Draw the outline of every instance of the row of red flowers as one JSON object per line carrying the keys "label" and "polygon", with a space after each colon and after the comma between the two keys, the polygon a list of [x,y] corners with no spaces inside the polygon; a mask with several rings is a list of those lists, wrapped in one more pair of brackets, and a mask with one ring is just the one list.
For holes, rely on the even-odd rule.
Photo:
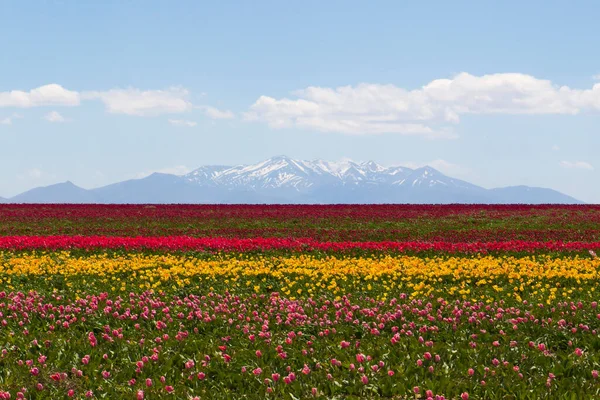
{"label": "row of red flowers", "polygon": [[24,226],[20,229],[0,229],[0,236],[24,236],[28,235],[41,236],[125,236],[129,237],[140,236],[148,237],[165,236],[210,237],[245,238],[304,238],[309,237],[319,241],[334,242],[392,241],[449,242],[457,243],[466,242],[487,242],[520,240],[541,242],[554,241],[569,242],[573,241],[590,242],[600,241],[600,229],[555,229],[551,227],[546,229],[508,229],[504,228],[486,229],[453,230],[413,229],[379,229],[375,228],[353,229],[320,228],[304,227],[297,228],[285,227],[241,228],[230,227],[222,228],[166,227],[119,227],[103,226],[99,224],[95,226],[77,227],[70,226],[44,229],[39,227],[32,231],[29,226]]}
{"label": "row of red flowers", "polygon": [[246,219],[267,218],[273,220],[285,220],[299,217],[319,220],[332,218],[373,220],[378,219],[387,221],[391,220],[454,217],[459,216],[470,216],[501,219],[517,216],[529,217],[533,215],[546,217],[567,222],[576,217],[586,220],[590,218],[600,221],[600,205],[568,205],[548,204],[542,205],[520,204],[448,204],[444,205],[420,204],[349,204],[327,205],[306,205],[284,204],[275,205],[229,204],[120,204],[1,204],[0,209],[0,217],[5,218],[30,219],[99,218],[122,219],[137,219],[147,217],[165,219],[220,219],[225,218]]}
{"label": "row of red flowers", "polygon": [[176,236],[247,238],[275,237],[288,238],[312,238],[324,242],[403,241],[485,242],[517,240],[536,241],[574,241],[591,242],[600,241],[600,206],[578,205],[344,205],[91,205],[2,204],[0,208],[0,236],[74,235],[91,236]]}
{"label": "row of red flowers", "polygon": [[254,251],[277,250],[310,251],[334,251],[359,250],[413,252],[436,251],[470,253],[503,252],[568,251],[579,251],[600,249],[600,242],[521,241],[473,242],[454,243],[444,242],[419,242],[415,241],[397,242],[392,241],[374,242],[327,242],[306,238],[237,238],[206,237],[201,238],[182,236],[154,237],[74,236],[0,236],[0,249],[15,250],[28,250],[41,249],[50,250],[73,249],[90,249],[160,250],[177,251]]}

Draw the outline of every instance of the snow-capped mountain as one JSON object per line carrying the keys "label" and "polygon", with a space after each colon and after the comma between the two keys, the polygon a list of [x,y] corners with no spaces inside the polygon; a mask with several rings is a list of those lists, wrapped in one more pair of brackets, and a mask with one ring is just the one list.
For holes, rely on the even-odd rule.
{"label": "snow-capped mountain", "polygon": [[[283,156],[279,156],[251,165],[242,165],[231,167],[202,167],[184,176],[189,182],[207,186],[216,186],[233,189],[241,187],[254,190],[263,189],[270,189],[293,188],[299,191],[307,189],[314,185],[324,172],[309,162],[296,160]],[[209,176],[203,172],[207,169],[213,173]]]}
{"label": "snow-capped mountain", "polygon": [[144,178],[125,181],[90,190],[83,189],[69,182],[33,189],[7,200],[8,202],[31,203],[66,202],[81,203],[300,203],[304,204],[317,203],[547,203],[581,203],[575,199],[553,190],[520,186],[495,189],[488,189],[457,179],[449,177],[428,166],[415,169],[400,166],[388,167],[382,166],[373,161],[359,162],[348,160],[333,162],[322,160],[298,160],[283,156],[278,156],[250,165],[224,166],[203,166],[183,176],[156,173]]}
{"label": "snow-capped mountain", "polygon": [[464,181],[448,177],[444,175],[440,172],[428,166],[412,170],[404,169],[411,172],[405,172],[405,173],[403,178],[395,181],[391,184],[401,186],[410,186],[414,188],[429,188],[434,187],[437,185],[441,185],[447,187],[461,188],[467,190],[478,190],[482,188]]}
{"label": "snow-capped mountain", "polygon": [[302,191],[326,185],[354,185],[380,183],[390,183],[396,178],[408,175],[412,170],[400,167],[386,168],[371,161],[363,163],[356,163],[352,161],[330,162],[322,160],[307,161],[303,160],[297,160],[284,156],[277,156],[253,165],[241,165],[232,167],[214,166],[202,167],[184,176],[189,182],[205,186],[216,186],[230,188],[242,187],[254,189],[273,189],[292,188],[298,191]]}
{"label": "snow-capped mountain", "polygon": [[186,177],[189,182],[202,186],[214,186],[217,184],[214,180],[222,171],[232,168],[228,166],[203,166],[187,174]]}

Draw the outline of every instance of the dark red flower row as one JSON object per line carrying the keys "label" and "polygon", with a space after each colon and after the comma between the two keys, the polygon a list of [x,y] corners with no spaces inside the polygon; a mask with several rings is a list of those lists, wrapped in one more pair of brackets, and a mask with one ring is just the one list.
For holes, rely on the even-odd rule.
{"label": "dark red flower row", "polygon": [[276,237],[281,238],[311,238],[325,242],[371,242],[378,241],[458,242],[530,241],[572,241],[591,242],[600,241],[600,206],[596,205],[337,205],[90,205],[2,204],[0,208],[0,236],[43,235],[53,236],[68,235],[97,236],[174,236],[252,238]]}
{"label": "dark red flower row", "polygon": [[47,250],[80,249],[94,250],[109,249],[187,251],[257,251],[280,250],[305,251],[338,251],[357,250],[380,251],[417,252],[435,251],[440,252],[478,253],[497,252],[554,252],[596,250],[600,249],[600,242],[558,242],[513,241],[460,243],[440,242],[394,242],[390,241],[376,242],[323,242],[308,238],[249,238],[245,239],[219,238],[200,238],[181,236],[157,237],[122,237],[100,236],[0,236],[0,249],[15,250],[27,250],[42,249]]}
{"label": "dark red flower row", "polygon": [[600,221],[600,205],[504,205],[464,204],[435,205],[421,204],[313,205],[227,205],[223,204],[187,205],[112,205],[90,204],[2,204],[0,208],[0,217],[25,221],[45,219],[79,219],[83,218],[119,220],[138,220],[142,218],[155,218],[169,220],[184,220],[189,221],[221,219],[234,219],[238,220],[261,219],[272,221],[286,221],[290,219],[299,218],[319,221],[333,219],[386,220],[454,218],[464,216],[472,218],[503,219],[517,216],[521,217],[542,216],[555,220],[567,222],[575,218],[584,221],[590,218]]}

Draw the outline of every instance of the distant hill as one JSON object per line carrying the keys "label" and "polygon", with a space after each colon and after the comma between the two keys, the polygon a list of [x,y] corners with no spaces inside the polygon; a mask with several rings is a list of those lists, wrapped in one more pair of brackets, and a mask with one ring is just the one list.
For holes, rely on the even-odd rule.
{"label": "distant hill", "polygon": [[95,203],[99,201],[91,191],[78,187],[68,180],[67,182],[55,184],[50,186],[34,188],[9,199],[10,203]]}
{"label": "distant hill", "polygon": [[511,204],[519,203],[538,204],[550,203],[561,204],[582,204],[579,200],[551,189],[522,186],[488,189],[457,179],[449,177],[429,166],[415,169],[403,167],[384,167],[372,161],[361,163],[347,161],[334,163],[322,160],[307,161],[278,156],[252,165],[224,166],[203,166],[183,176],[156,173],[141,179],[133,179],[89,190],[81,188],[70,182],[32,189],[7,200],[13,203],[252,203],[280,204],[291,203],[306,204],[401,203],[434,204],[464,203]]}
{"label": "distant hill", "polygon": [[561,203],[565,202],[565,197],[572,198],[554,190],[543,188],[535,188],[524,186],[511,186],[509,187],[490,189],[494,193],[494,197],[502,203],[516,203],[518,202],[532,204],[555,203]]}

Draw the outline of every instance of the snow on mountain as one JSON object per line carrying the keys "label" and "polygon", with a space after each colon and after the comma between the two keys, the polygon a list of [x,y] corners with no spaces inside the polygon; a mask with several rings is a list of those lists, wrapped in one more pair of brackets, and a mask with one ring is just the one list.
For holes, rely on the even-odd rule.
{"label": "snow on mountain", "polygon": [[[210,178],[214,185],[221,187],[235,188],[242,187],[250,189],[263,189],[292,188],[298,191],[309,188],[315,184],[315,179],[323,173],[308,162],[295,160],[285,156],[279,156],[251,165],[242,165],[231,167],[226,167],[213,171]],[[185,176],[188,180],[192,181],[194,176],[203,173],[196,170]]]}
{"label": "snow on mountain", "polygon": [[279,156],[254,164],[229,167],[225,166],[216,166],[202,167],[183,176],[190,182],[208,186],[228,187],[230,188],[243,187],[255,189],[265,189],[292,188],[299,191],[325,185],[353,185],[383,183],[391,183],[394,177],[403,176],[413,170],[406,168],[398,167],[386,168],[372,161],[361,163],[346,160],[335,162],[320,160],[309,161],[305,160],[297,160],[284,156]]}
{"label": "snow on mountain", "polygon": [[408,174],[405,174],[402,179],[393,182],[394,185],[405,186],[409,186],[419,188],[429,188],[441,185],[446,187],[461,188],[468,190],[480,190],[482,188],[464,181],[448,177],[440,172],[430,167],[426,166],[426,167],[419,168],[412,171]]}
{"label": "snow on mountain", "polygon": [[313,204],[392,203],[444,204],[451,203],[567,203],[582,203],[573,198],[549,189],[525,187],[513,187],[498,189],[486,189],[458,179],[451,178],[430,167],[414,169],[399,166],[385,167],[372,161],[360,162],[345,160],[334,162],[322,160],[298,160],[283,156],[278,156],[250,165],[224,166],[203,166],[183,176],[156,173],[144,178],[125,181],[90,190],[80,188],[69,182],[31,190],[7,200],[13,203],[203,203],[211,204],[218,203],[276,204],[289,203]]}
{"label": "snow on mountain", "polygon": [[363,168],[370,172],[378,173],[384,171],[388,168],[382,166],[378,164],[373,161],[369,161],[360,164]]}
{"label": "snow on mountain", "polygon": [[186,181],[203,186],[216,186],[215,178],[221,174],[224,171],[230,168],[232,168],[228,166],[203,166],[185,175]]}

